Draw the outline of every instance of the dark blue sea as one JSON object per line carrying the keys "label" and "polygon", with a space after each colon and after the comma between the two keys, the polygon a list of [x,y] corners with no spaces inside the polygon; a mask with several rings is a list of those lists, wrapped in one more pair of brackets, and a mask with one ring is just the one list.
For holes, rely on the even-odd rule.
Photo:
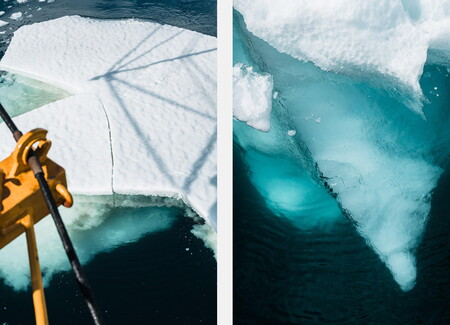
{"label": "dark blue sea", "polygon": [[[131,242],[95,256],[85,267],[86,272],[95,296],[108,324],[216,324],[216,268],[216,261],[213,251],[205,247],[204,242],[191,233],[194,224],[199,222],[185,215],[184,209],[173,208],[176,218],[170,227],[147,235],[136,242]],[[75,14],[83,16],[104,19],[137,18],[173,25],[211,35],[216,35],[216,1],[203,0],[133,1],[58,0],[45,2],[31,0],[22,4],[12,0],[0,2],[0,10],[5,12],[0,19],[10,24],[1,28],[4,33],[0,35],[0,57],[4,54],[15,30],[23,25]],[[91,324],[91,319],[71,272],[63,272],[54,276],[45,292],[50,324]],[[0,280],[0,325],[26,325],[34,323],[34,315],[30,289],[18,292]],[[113,213],[115,218],[125,215],[151,216],[153,207],[147,208],[119,208]],[[22,19],[16,20],[10,18],[11,14],[22,11]]]}

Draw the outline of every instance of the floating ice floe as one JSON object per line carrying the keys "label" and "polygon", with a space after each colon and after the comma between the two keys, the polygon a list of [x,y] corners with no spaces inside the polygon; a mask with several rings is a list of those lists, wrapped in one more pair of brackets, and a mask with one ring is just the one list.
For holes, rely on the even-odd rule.
{"label": "floating ice floe", "polygon": [[237,63],[233,69],[233,114],[235,118],[246,123],[258,130],[266,132],[270,130],[270,118],[272,106],[273,79],[268,73],[262,74],[253,71],[251,67],[246,66],[241,63]]}
{"label": "floating ice floe", "polygon": [[23,12],[16,12],[12,14],[11,13],[10,19],[14,20],[18,20],[22,19],[23,14],[21,13]]}
{"label": "floating ice floe", "polygon": [[[362,76],[371,81],[382,78],[385,84],[390,78],[392,88],[401,87],[412,90],[416,99],[421,97],[419,82],[427,56],[427,51],[431,51],[437,59],[450,57],[450,41],[447,37],[450,31],[450,1],[437,1],[417,0],[419,1],[363,0],[327,1],[285,0],[278,2],[267,0],[250,1],[246,0],[236,0],[233,5],[243,15],[249,31],[266,41],[282,53],[286,53],[298,59],[312,62],[323,70],[351,75]],[[411,108],[420,112],[420,105],[411,105]]]}
{"label": "floating ice floe", "polygon": [[[171,26],[136,20],[100,20],[71,16],[22,27],[16,32],[6,53],[0,63],[0,69],[35,79],[63,89],[72,95],[20,115],[14,119],[19,128],[25,132],[36,127],[49,129],[48,137],[53,143],[49,156],[65,168],[70,191],[88,202],[80,208],[87,218],[93,213],[91,224],[101,223],[96,213],[86,205],[114,201],[117,206],[146,206],[130,199],[127,203],[117,201],[118,197],[159,197],[161,201],[157,205],[179,206],[176,200],[182,201],[204,219],[214,233],[216,226],[216,38]],[[0,128],[1,141],[0,156],[5,158],[13,149],[15,144],[5,125]],[[41,256],[42,267],[50,274],[68,263],[58,261],[50,263],[54,255]],[[8,282],[16,288],[24,288],[23,275],[21,279],[8,278]],[[127,242],[128,238],[124,233],[112,246]],[[1,266],[3,275],[13,273],[9,265]],[[140,232],[140,236],[162,227],[149,225],[149,229]],[[69,217],[69,229],[80,220]],[[164,217],[172,212],[156,212]],[[204,234],[206,245],[215,245],[208,240]],[[92,254],[86,254],[82,260],[87,261]],[[66,213],[62,210],[66,214],[80,214],[80,210]],[[37,227],[45,227],[45,219]],[[24,269],[21,274],[27,274],[28,270]],[[105,251],[101,246],[97,251]]]}

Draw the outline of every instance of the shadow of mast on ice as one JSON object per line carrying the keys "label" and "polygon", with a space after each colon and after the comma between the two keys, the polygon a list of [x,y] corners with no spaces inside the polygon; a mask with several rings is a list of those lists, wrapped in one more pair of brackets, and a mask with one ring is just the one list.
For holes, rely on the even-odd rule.
{"label": "shadow of mast on ice", "polygon": [[[143,134],[148,134],[142,127],[128,109],[122,93],[119,89],[124,87],[133,91],[139,92],[141,96],[147,96],[164,104],[172,111],[180,110],[192,113],[204,120],[215,121],[216,117],[179,101],[179,99],[165,97],[151,90],[120,77],[124,74],[147,70],[151,73],[150,69],[156,65],[170,64],[176,61],[182,61],[183,65],[188,71],[199,91],[204,94],[204,98],[208,105],[215,107],[215,92],[208,91],[208,86],[216,83],[215,78],[211,78],[208,72],[201,68],[193,59],[198,56],[216,51],[216,47],[195,52],[193,51],[198,37],[194,36],[191,40],[177,56],[149,63],[145,61],[151,52],[163,45],[173,42],[179,42],[178,38],[185,30],[175,32],[169,37],[146,50],[140,51],[144,46],[149,44],[162,27],[158,27],[141,40],[135,47],[114,63],[106,73],[95,77],[90,80],[98,80],[102,79],[106,82],[109,89],[127,119],[133,127],[137,139],[141,139]],[[192,184],[198,176],[213,150],[216,144],[216,128],[211,134],[192,165],[188,176],[184,178],[183,184],[178,184],[174,177],[174,171],[170,170],[163,157],[159,154],[154,145],[151,138],[146,138],[146,141],[141,141],[140,145],[144,146],[147,152],[151,154],[161,173],[166,176],[171,184],[185,191],[189,191]],[[138,64],[141,59],[146,63],[136,66],[131,64]],[[109,121],[108,112],[104,110]],[[113,163],[114,167],[114,154],[112,154]],[[109,132],[116,132],[114,129]]]}

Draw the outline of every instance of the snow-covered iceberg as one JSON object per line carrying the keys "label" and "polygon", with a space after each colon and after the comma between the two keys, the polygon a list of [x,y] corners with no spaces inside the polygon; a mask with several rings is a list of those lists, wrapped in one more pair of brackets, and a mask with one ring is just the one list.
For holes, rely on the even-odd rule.
{"label": "snow-covered iceberg", "polygon": [[[135,203],[133,196],[158,197],[158,205],[180,205],[179,201],[191,208],[215,231],[216,227],[216,38],[176,27],[138,20],[100,20],[71,16],[22,27],[16,32],[6,53],[0,63],[1,70],[36,79],[65,90],[72,95],[20,115],[14,121],[23,132],[40,126],[49,130],[48,136],[53,145],[49,156],[66,169],[69,188],[73,194],[82,196],[86,202],[81,208],[89,216],[89,204],[102,204],[120,206],[147,206],[149,201]],[[0,130],[2,141],[0,156],[5,157],[14,149],[14,143],[5,125]],[[124,203],[123,197],[131,197],[128,201]],[[164,211],[155,214],[166,216]],[[44,255],[42,265],[46,267]]]}
{"label": "snow-covered iceberg", "polygon": [[[312,62],[325,71],[332,71],[358,77],[373,82],[391,83],[392,88],[398,88],[412,91],[412,95],[416,100],[422,96],[419,81],[427,56],[427,51],[431,50],[436,54],[436,58],[446,59],[450,57],[448,34],[450,30],[450,5],[449,1],[405,0],[376,0],[312,1],[302,0],[298,1],[284,0],[277,2],[266,0],[249,1],[245,0],[236,0],[233,5],[244,17],[248,30],[266,41],[279,51],[290,55],[298,59]],[[420,105],[409,105],[412,109],[420,111]]]}
{"label": "snow-covered iceberg", "polygon": [[[404,4],[399,1],[330,2],[284,1],[277,3],[262,1],[253,2],[237,0],[234,5],[242,15],[236,14],[235,45],[235,60],[251,61],[258,69],[273,76],[274,87],[280,94],[273,104],[272,117],[273,129],[267,134],[248,136],[256,131],[240,125],[235,128],[237,140],[247,152],[246,161],[250,169],[250,177],[271,208],[275,207],[271,183],[258,181],[267,179],[267,170],[276,168],[273,162],[268,169],[258,167],[262,162],[247,153],[253,149],[277,158],[281,155],[293,165],[308,172],[309,178],[291,168],[290,177],[297,184],[298,202],[311,202],[306,195],[315,189],[307,183],[313,180],[328,187],[331,196],[321,196],[325,206],[331,197],[336,197],[343,212],[353,220],[357,229],[390,270],[394,278],[403,290],[410,290],[414,285],[416,276],[415,251],[420,241],[430,209],[430,197],[442,172],[437,151],[449,137],[443,127],[448,120],[444,105],[428,103],[423,113],[409,97],[414,93],[417,99],[423,96],[419,83],[428,52],[438,53],[436,44],[444,44],[443,35],[431,27],[432,19],[439,11],[427,3],[417,2],[418,11],[414,11],[411,2]],[[288,198],[294,203],[292,185],[288,184],[277,188],[278,205]],[[439,49],[439,58],[444,61],[446,48],[442,45]],[[442,24],[447,20],[445,15],[436,21]],[[286,169],[287,162],[283,162],[277,168]],[[436,53],[428,60],[436,63]],[[335,216],[330,205],[329,216]]]}

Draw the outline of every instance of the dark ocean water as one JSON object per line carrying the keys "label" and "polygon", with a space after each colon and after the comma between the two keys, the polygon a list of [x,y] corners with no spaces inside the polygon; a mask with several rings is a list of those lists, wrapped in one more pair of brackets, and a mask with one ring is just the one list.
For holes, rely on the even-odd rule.
{"label": "dark ocean water", "polygon": [[[216,261],[211,251],[204,247],[204,243],[189,232],[193,223],[192,219],[180,216],[170,229],[148,235],[137,242],[119,247],[108,253],[101,253],[85,266],[85,270],[97,300],[108,324],[216,324]],[[57,275],[52,279],[49,287],[45,289],[50,324],[91,324],[90,317],[71,272],[65,272]],[[26,325],[35,323],[30,290],[18,293],[1,283],[0,288],[0,312],[1,324],[18,325]]]}
{"label": "dark ocean water", "polygon": [[[174,224],[168,229],[148,235],[136,242],[121,246],[109,252],[96,255],[84,268],[108,324],[216,324],[216,262],[212,250],[205,248],[204,243],[190,232],[195,221],[180,212]],[[15,1],[5,1],[0,3],[0,11],[6,11],[0,19],[10,23],[0,29],[6,33],[0,34],[0,56],[3,55],[15,30],[23,25],[74,14],[103,19],[132,18],[145,19],[177,26],[212,35],[216,35],[216,1],[202,0],[160,1],[115,1],[59,0],[49,3],[29,0],[26,4],[19,4]],[[47,305],[51,324],[91,324],[90,318],[72,274],[66,271],[55,276],[46,290]],[[26,325],[35,323],[30,289],[24,292],[17,292],[0,281],[0,325]],[[23,13],[23,18],[17,21],[10,19],[11,14],[19,11]],[[140,213],[145,213],[142,207]]]}
{"label": "dark ocean water", "polygon": [[409,293],[401,291],[388,270],[355,229],[352,223],[345,218],[326,231],[302,231],[295,227],[290,220],[274,215],[265,205],[264,199],[258,194],[248,179],[248,169],[241,157],[242,149],[235,144],[234,155],[234,314],[235,324],[356,324],[450,324],[450,242],[449,238],[450,220],[450,168],[446,169],[433,195],[431,213],[422,242],[417,250],[417,283]]}

